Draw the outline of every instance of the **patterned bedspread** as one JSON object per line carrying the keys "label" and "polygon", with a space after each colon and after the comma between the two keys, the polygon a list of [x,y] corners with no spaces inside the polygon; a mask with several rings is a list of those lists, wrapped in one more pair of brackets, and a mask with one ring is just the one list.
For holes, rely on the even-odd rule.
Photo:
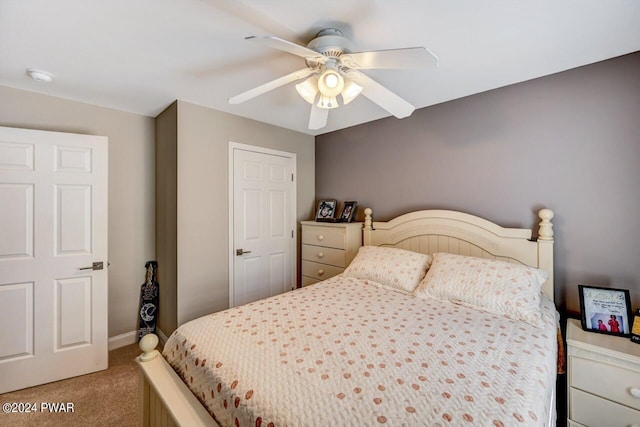
{"label": "patterned bedspread", "polygon": [[555,309],[551,301],[543,300],[544,330],[524,323],[439,300],[425,300],[380,287],[371,282],[337,276],[318,284],[198,319],[181,326],[165,344],[164,356],[221,426],[444,426],[453,425],[486,426],[545,425],[549,412],[550,397],[555,384],[557,346]]}

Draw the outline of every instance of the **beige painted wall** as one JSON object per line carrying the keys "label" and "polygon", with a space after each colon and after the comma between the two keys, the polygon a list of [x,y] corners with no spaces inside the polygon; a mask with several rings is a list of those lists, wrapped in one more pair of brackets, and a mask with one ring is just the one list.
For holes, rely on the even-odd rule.
{"label": "beige painted wall", "polygon": [[0,86],[0,126],[107,136],[109,140],[109,261],[111,265],[109,269],[109,337],[136,330],[139,289],[145,278],[144,262],[153,259],[155,254],[154,185],[155,166],[154,149],[154,119],[138,115],[68,100],[28,92]]}
{"label": "beige painted wall", "polygon": [[[177,248],[177,323],[181,324],[198,316],[228,308],[228,266],[229,258],[228,235],[228,141],[297,153],[297,220],[308,219],[314,210],[315,164],[315,144],[314,137],[181,101],[177,101]],[[163,170],[159,168],[157,174],[164,174]],[[172,115],[171,110],[162,114]],[[158,242],[164,238],[158,234]],[[166,334],[172,330],[163,330]]]}

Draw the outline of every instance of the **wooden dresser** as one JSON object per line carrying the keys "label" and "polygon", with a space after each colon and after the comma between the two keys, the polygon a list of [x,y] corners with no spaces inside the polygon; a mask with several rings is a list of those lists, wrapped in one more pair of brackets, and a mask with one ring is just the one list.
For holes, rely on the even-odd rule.
{"label": "wooden dresser", "polygon": [[311,221],[302,221],[302,243],[301,256],[302,260],[301,273],[301,285],[306,286],[330,278],[344,271],[355,256],[362,243],[362,222],[344,223],[327,223]]}
{"label": "wooden dresser", "polygon": [[612,336],[583,331],[579,320],[569,318],[567,327],[568,387],[568,426],[573,427],[579,426],[594,427],[621,427],[640,426],[640,345],[631,342],[628,338]]}

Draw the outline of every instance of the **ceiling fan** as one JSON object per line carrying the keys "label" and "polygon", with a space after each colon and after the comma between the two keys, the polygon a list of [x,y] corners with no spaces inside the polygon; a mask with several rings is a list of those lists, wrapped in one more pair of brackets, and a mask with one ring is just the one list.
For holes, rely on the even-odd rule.
{"label": "ceiling fan", "polygon": [[308,129],[316,130],[326,126],[329,110],[339,107],[337,96],[341,95],[344,106],[361,94],[398,118],[408,117],[415,110],[414,106],[360,71],[368,69],[387,69],[420,68],[438,65],[438,59],[431,51],[424,47],[419,47],[360,52],[354,52],[353,45],[338,29],[328,28],[320,31],[305,47],[274,36],[250,36],[246,39],[305,58],[306,67],[251,89],[228,99],[230,104],[239,104],[289,83],[304,79],[301,83],[296,84],[296,88],[301,97],[312,105]]}

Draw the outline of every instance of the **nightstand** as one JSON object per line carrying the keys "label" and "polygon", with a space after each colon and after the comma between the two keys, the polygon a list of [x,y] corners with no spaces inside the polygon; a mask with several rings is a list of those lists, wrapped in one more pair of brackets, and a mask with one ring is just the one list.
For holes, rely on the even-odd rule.
{"label": "nightstand", "polygon": [[343,272],[355,256],[362,243],[362,222],[344,223],[327,223],[311,221],[301,221],[302,241],[301,256],[302,260],[301,273],[301,285],[306,286],[327,279]]}
{"label": "nightstand", "polygon": [[640,345],[631,342],[628,338],[612,336],[583,331],[579,320],[569,319],[567,324],[568,390],[568,426],[573,427],[577,426],[598,427],[619,427],[640,426]]}

